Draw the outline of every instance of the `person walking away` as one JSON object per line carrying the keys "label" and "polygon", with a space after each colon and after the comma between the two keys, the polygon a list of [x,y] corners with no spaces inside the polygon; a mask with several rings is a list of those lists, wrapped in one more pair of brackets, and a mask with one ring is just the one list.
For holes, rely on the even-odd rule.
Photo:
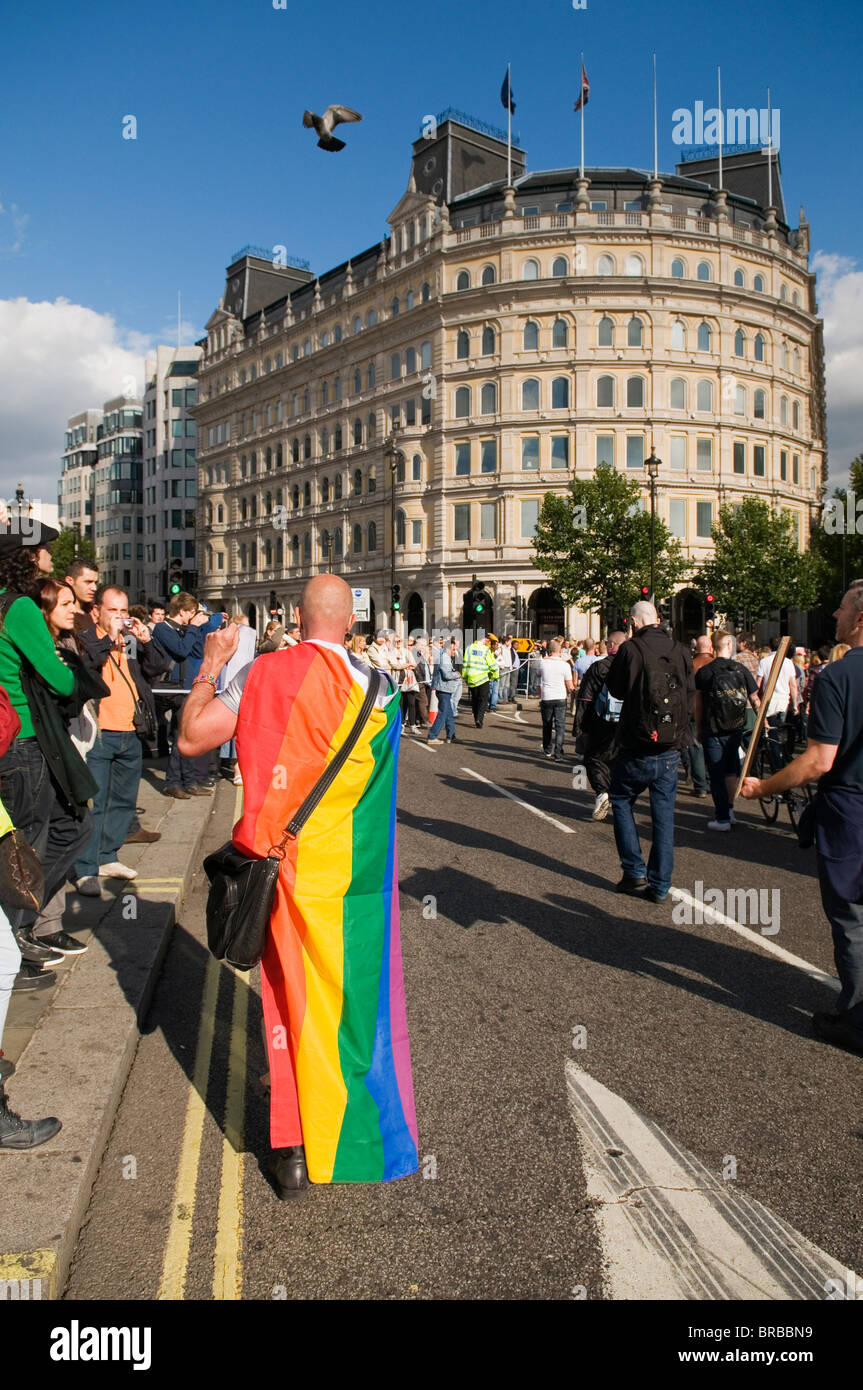
{"label": "person walking away", "polygon": [[468,687],[474,720],[476,728],[482,728],[489,701],[490,683],[493,678],[497,678],[498,668],[490,649],[490,637],[486,636],[473,642],[464,654],[462,662],[461,675]]}
{"label": "person walking away", "polygon": [[845,658],[822,668],[811,694],[808,748],[789,764],[766,779],[746,778],[740,792],[747,800],[777,795],[818,778],[817,794],[800,825],[801,844],[808,846],[814,839],[822,904],[832,932],[834,956],[841,989],[835,1012],[816,1012],[813,1016],[813,1029],[820,1039],[863,1056],[863,581],[855,581],[847,591],[835,613],[837,641],[850,646]]}
{"label": "person walking away", "polygon": [[558,762],[563,761],[563,753],[567,695],[574,688],[569,665],[561,654],[561,642],[554,638],[549,645],[549,655],[540,661],[540,708],[543,735],[542,750],[545,756]]}
{"label": "person walking away", "polygon": [[418,721],[420,729],[428,729],[430,721],[429,707],[430,703],[432,672],[424,645],[421,641],[410,639],[411,644],[410,649],[415,665],[415,673],[418,684],[417,699],[419,715]]}
{"label": "person walking away", "polygon": [[[185,756],[196,756],[235,736],[245,789],[243,814],[233,830],[234,847],[253,857],[265,856],[272,845],[285,848],[260,973],[270,1072],[270,1168],[279,1196],[288,1198],[312,1183],[389,1181],[418,1170],[417,1135],[401,962],[395,829],[400,700],[391,680],[353,660],[343,645],[344,632],[353,624],[351,589],[336,575],[319,575],[307,582],[298,605],[303,639],[299,646],[259,658],[217,696],[212,687],[235,642],[231,629],[209,635],[198,678],[184,711],[179,744]],[[375,705],[348,760],[295,839],[287,838],[284,826],[301,805],[355,722],[371,680],[380,684]]]}
{"label": "person walking away", "polygon": [[445,740],[448,744],[456,740],[453,700],[461,686],[461,678],[454,664],[457,647],[456,640],[452,639],[449,650],[441,649],[433,671],[432,685],[438,699],[438,712],[428,734],[428,743],[435,742],[442,728],[445,732]]}
{"label": "person walking away", "polygon": [[503,704],[510,704],[513,698],[512,687],[513,671],[512,648],[512,636],[505,636],[495,653],[499,671],[499,680],[498,703]]}
{"label": "person walking away", "polygon": [[[766,749],[774,772],[778,771],[787,761],[782,741],[782,731],[785,727],[789,709],[796,718],[799,709],[800,697],[793,662],[786,656],[782,662],[777,682],[768,705],[766,720]],[[769,654],[760,660],[758,670],[759,694],[763,695],[764,687],[780,644],[780,638],[775,636],[770,639]]]}
{"label": "person walking away", "polygon": [[[700,731],[693,706],[690,723],[691,743],[685,751],[684,760],[688,765],[691,781],[690,792],[696,799],[707,799],[710,787],[703,746],[700,741]],[[715,658],[710,635],[704,634],[695,639],[692,657],[693,670],[696,674],[700,669]]]}
{"label": "person walking away", "polygon": [[715,818],[708,822],[708,829],[715,831],[730,831],[734,820],[732,805],[740,769],[740,746],[750,710],[757,712],[760,704],[756,680],[747,668],[732,658],[734,639],[729,632],[717,628],[711,636],[715,658],[695,672],[695,721],[705,756],[715,811]]}
{"label": "person walking away", "polygon": [[595,821],[604,821],[610,809],[609,795],[611,780],[611,769],[619,748],[619,723],[622,701],[615,699],[609,694],[606,681],[615,655],[627,638],[627,634],[619,630],[608,635],[606,655],[589,667],[580,684],[577,693],[573,731],[577,739],[581,736],[586,774],[596,797],[591,817]]}
{"label": "person walking away", "polygon": [[[667,899],[673,870],[674,806],[680,750],[691,738],[689,714],[695,693],[691,654],[680,644],[659,629],[659,619],[655,605],[639,600],[630,611],[631,638],[620,647],[607,676],[608,694],[623,702],[619,720],[620,753],[613,766],[610,793],[616,843],[623,873],[616,890],[657,902]],[[653,841],[646,869],[633,814],[634,804],[645,789],[649,792]]]}

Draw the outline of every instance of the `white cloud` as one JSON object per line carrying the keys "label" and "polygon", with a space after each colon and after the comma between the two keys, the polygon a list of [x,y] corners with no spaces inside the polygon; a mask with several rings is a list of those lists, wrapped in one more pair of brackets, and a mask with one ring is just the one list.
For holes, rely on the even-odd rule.
{"label": "white cloud", "polygon": [[851,258],[818,251],[812,259],[811,267],[818,277],[819,310],[824,321],[826,372],[829,487],[847,485],[849,464],[863,449],[863,272]]}
{"label": "white cloud", "polygon": [[67,417],[90,407],[100,408],[107,399],[124,394],[132,377],[138,393],[143,390],[144,355],[155,346],[152,337],[120,328],[112,317],[62,299],[36,303],[23,298],[0,301],[0,381],[4,382],[0,402],[0,496],[11,496],[19,479],[28,495],[56,502]]}

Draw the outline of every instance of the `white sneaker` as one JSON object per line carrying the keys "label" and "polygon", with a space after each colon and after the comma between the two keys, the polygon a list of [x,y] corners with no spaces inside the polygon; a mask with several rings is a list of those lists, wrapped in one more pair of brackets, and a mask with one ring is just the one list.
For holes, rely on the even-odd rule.
{"label": "white sneaker", "polygon": [[243,781],[242,776],[238,767],[233,778],[233,785],[238,786],[243,786]]}
{"label": "white sneaker", "polygon": [[591,818],[593,821],[600,821],[605,819],[610,808],[610,801],[607,793],[602,792],[597,795]]}
{"label": "white sneaker", "polygon": [[98,877],[94,876],[85,876],[77,880],[75,886],[78,893],[84,896],[101,896],[101,888]]}
{"label": "white sneaker", "polygon": [[729,818],[730,824],[735,825],[736,821],[735,813],[731,809],[729,812]]}
{"label": "white sneaker", "polygon": [[714,821],[708,821],[707,828],[715,831],[726,832],[731,831],[732,826],[730,821],[721,822],[723,821],[712,820]]}
{"label": "white sneaker", "polygon": [[100,866],[98,871],[99,877],[112,878],[118,878],[131,880],[137,878],[138,871],[118,861],[114,861]]}

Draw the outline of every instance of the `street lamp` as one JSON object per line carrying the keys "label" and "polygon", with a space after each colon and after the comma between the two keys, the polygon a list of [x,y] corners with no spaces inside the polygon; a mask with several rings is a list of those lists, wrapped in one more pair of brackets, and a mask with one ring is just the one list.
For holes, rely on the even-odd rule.
{"label": "street lamp", "polygon": [[[395,498],[395,492],[397,461],[400,453],[396,446],[401,426],[399,421],[393,421],[390,432],[384,440],[384,455],[389,466],[391,485],[391,582],[390,591],[392,605],[395,586],[396,517]],[[395,610],[391,609],[393,630],[396,625],[396,619]]]}
{"label": "street lamp", "polygon": [[656,497],[656,481],[661,465],[661,461],[655,454],[652,447],[650,456],[645,460],[645,466],[647,470],[650,482],[651,515],[650,530],[650,577],[651,599],[655,598],[655,584],[654,580],[655,560],[655,519]]}

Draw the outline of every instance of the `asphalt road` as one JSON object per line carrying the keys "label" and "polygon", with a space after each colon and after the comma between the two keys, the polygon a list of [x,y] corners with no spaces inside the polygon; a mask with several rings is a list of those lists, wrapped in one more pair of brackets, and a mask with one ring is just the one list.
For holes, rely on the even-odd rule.
{"label": "asphalt road", "polygon": [[[863,1234],[859,1219],[861,1061],[813,1040],[808,1015],[833,1005],[836,994],[797,965],[769,952],[768,942],[832,976],[830,934],[820,907],[812,852],[800,852],[783,810],[775,828],[747,808],[731,836],[706,831],[713,804],[678,795],[674,884],[687,890],[768,889],[771,933],[737,934],[726,925],[673,920],[682,910],[614,895],[619,872],[611,822],[591,823],[592,793],[573,789],[573,760],[557,765],[540,756],[538,713],[513,718],[512,707],[479,730],[460,715],[457,743],[429,749],[402,738],[398,828],[404,962],[420,1139],[421,1173],[388,1185],[314,1187],[300,1203],[280,1204],[260,1171],[268,1139],[258,980],[209,967],[209,989],[219,988],[213,1035],[201,1026],[207,975],[201,875],[183,909],[100,1172],[65,1296],[86,1299],[218,1298],[566,1299],[579,1287],[592,1299],[607,1297],[594,1205],[588,1197],[579,1138],[567,1105],[565,1063],[572,1059],[716,1173],[733,1157],[739,1187],[844,1265],[863,1271]],[[224,784],[217,795],[208,850],[228,837],[235,790]]]}

